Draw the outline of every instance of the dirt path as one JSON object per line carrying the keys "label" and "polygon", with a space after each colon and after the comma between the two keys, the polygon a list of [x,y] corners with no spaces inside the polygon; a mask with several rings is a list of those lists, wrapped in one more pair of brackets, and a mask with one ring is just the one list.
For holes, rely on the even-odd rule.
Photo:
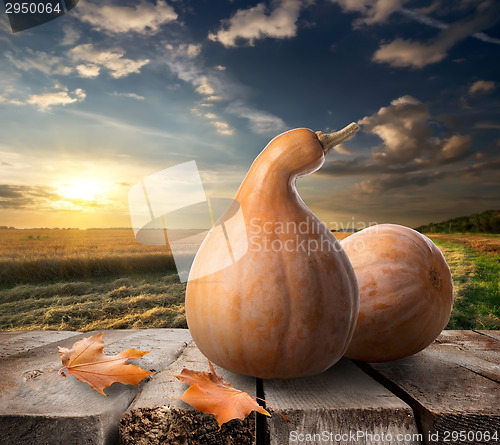
{"label": "dirt path", "polygon": [[478,251],[485,252],[489,252],[497,254],[500,254],[500,238],[496,237],[492,237],[477,235],[458,235],[436,234],[427,234],[425,235],[434,240],[439,240],[446,241],[466,246]]}

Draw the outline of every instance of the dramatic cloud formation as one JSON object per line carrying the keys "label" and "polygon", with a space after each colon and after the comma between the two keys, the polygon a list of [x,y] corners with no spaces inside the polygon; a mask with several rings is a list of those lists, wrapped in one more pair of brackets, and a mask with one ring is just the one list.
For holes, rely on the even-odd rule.
{"label": "dramatic cloud formation", "polygon": [[407,67],[419,69],[431,64],[437,63],[446,58],[449,50],[461,41],[468,37],[473,37],[486,42],[499,44],[500,40],[488,36],[482,31],[496,24],[500,19],[500,6],[493,0],[483,0],[474,5],[475,9],[474,13],[467,17],[452,24],[448,24],[423,14],[422,12],[430,13],[442,8],[441,2],[434,2],[431,7],[416,12],[403,7],[409,0],[330,0],[337,4],[346,12],[359,13],[363,17],[354,21],[354,27],[357,28],[363,25],[372,25],[386,22],[393,13],[397,12],[415,21],[437,29],[442,30],[436,37],[425,42],[408,39],[396,38],[391,42],[382,44],[375,53],[372,60],[379,63],[386,63],[395,67]]}
{"label": "dramatic cloud formation", "polygon": [[447,138],[440,138],[435,136],[430,125],[431,117],[426,105],[411,96],[403,96],[391,102],[390,107],[383,107],[374,115],[366,117],[359,121],[365,132],[377,135],[384,141],[382,146],[373,149],[372,158],[373,162],[379,166],[407,165],[412,163],[418,166],[447,163],[461,158],[467,153],[467,148],[471,141],[469,136],[453,135]]}
{"label": "dramatic cloud formation", "polygon": [[260,3],[253,7],[245,10],[241,9],[236,12],[230,19],[223,20],[221,28],[215,33],[209,33],[209,40],[216,41],[227,47],[232,47],[237,46],[239,41],[252,45],[259,39],[263,39],[267,37],[281,39],[294,37],[297,32],[297,21],[301,10],[308,2],[301,0],[282,0],[278,2],[274,1],[275,7],[270,12],[264,3]]}
{"label": "dramatic cloud formation", "polygon": [[94,4],[87,1],[80,1],[78,8],[79,16],[80,20],[89,24],[95,29],[110,34],[133,32],[146,35],[153,35],[159,32],[161,26],[176,20],[178,16],[172,7],[162,0],[158,0],[155,6],[145,0],[141,0],[135,7],[119,6],[114,6],[103,4]]}
{"label": "dramatic cloud formation", "polygon": [[318,173],[338,176],[342,175],[359,176],[374,175],[355,185],[356,192],[375,194],[396,187],[423,186],[447,177],[449,172],[440,171],[442,167],[458,162],[471,155],[470,146],[473,139],[468,135],[453,134],[445,137],[436,136],[433,126],[434,119],[425,104],[410,96],[404,96],[392,101],[390,105],[382,108],[373,115],[365,117],[358,122],[364,132],[378,136],[384,143],[373,148],[371,157],[359,157],[350,160],[333,162],[324,166]]}
{"label": "dramatic cloud formation", "polygon": [[150,59],[134,60],[124,58],[125,51],[119,48],[114,48],[102,51],[97,49],[91,44],[84,44],[76,47],[69,51],[69,56],[76,62],[85,62],[76,67],[79,74],[83,77],[95,77],[99,75],[100,69],[102,67],[110,71],[110,76],[116,79],[128,76],[133,73],[139,73],[141,68],[149,63]]}
{"label": "dramatic cloud formation", "polygon": [[386,44],[382,44],[375,53],[372,60],[381,63],[387,63],[392,66],[397,67],[407,67],[420,69],[430,64],[439,62],[446,58],[449,50],[462,40],[494,25],[500,20],[500,4],[492,0],[485,0],[478,4],[474,14],[443,28],[441,32],[434,38],[423,43],[409,39],[404,39],[398,38],[391,42]]}

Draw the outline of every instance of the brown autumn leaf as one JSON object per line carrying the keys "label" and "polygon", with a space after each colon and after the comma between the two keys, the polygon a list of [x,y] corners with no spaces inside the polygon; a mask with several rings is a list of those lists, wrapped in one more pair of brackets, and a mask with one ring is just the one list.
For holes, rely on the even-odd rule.
{"label": "brown autumn leaf", "polygon": [[59,347],[59,355],[61,356],[63,367],[59,371],[59,375],[66,377],[64,370],[73,375],[79,380],[88,383],[90,387],[105,395],[103,389],[116,382],[124,384],[137,385],[141,380],[154,373],[146,371],[139,367],[131,364],[126,363],[127,360],[138,359],[142,357],[150,351],[145,352],[133,349],[127,349],[114,356],[108,356],[103,353],[104,344],[103,333],[77,340],[71,349]]}
{"label": "brown autumn leaf", "polygon": [[238,419],[242,420],[248,416],[254,410],[269,417],[271,415],[262,407],[248,394],[234,388],[219,375],[218,375],[213,367],[212,363],[209,361],[210,372],[202,372],[194,371],[184,368],[179,375],[173,376],[190,386],[179,398],[199,411],[214,415],[220,427],[223,424],[233,419]]}

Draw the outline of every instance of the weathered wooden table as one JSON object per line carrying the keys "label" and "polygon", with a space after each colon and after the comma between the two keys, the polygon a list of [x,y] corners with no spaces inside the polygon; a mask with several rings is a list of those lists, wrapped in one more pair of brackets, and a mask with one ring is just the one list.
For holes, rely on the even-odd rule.
{"label": "weathered wooden table", "polygon": [[[240,376],[215,367],[234,387],[267,400],[271,418],[253,414],[243,421],[233,420],[219,428],[213,416],[200,413],[177,399],[187,387],[173,377],[184,367],[196,370],[208,370],[207,362],[193,343],[188,330],[178,329],[104,331],[105,353],[114,354],[129,347],[152,351],[134,364],[157,372],[137,387],[115,384],[105,390],[109,397],[103,396],[72,376],[63,378],[56,374],[61,365],[57,346],[71,347],[77,339],[97,333],[41,331],[31,332],[0,332],[0,444],[24,444],[206,444],[420,444],[500,444],[500,331],[444,331],[435,343],[425,350],[409,358],[382,364],[354,363],[346,358],[318,376],[287,381],[266,381]],[[270,405],[284,414],[289,422],[277,414]]]}

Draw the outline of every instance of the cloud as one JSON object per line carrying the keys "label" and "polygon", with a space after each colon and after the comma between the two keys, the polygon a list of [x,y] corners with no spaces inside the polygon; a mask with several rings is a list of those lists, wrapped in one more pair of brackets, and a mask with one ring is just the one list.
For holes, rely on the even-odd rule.
{"label": "cloud", "polygon": [[56,201],[62,198],[58,195],[53,188],[45,186],[12,185],[10,184],[0,184],[0,208],[5,209],[30,209],[44,207],[51,201]]}
{"label": "cloud", "polygon": [[177,46],[170,44],[165,45],[165,48],[169,50],[170,53],[176,57],[185,57],[189,59],[196,58],[201,53],[202,45],[200,44],[192,44],[182,43]]}
{"label": "cloud", "polygon": [[112,96],[118,97],[122,97],[134,99],[140,101],[146,100],[145,99],[145,97],[143,96],[138,95],[134,93],[120,93],[115,91],[115,92],[112,93]]}
{"label": "cloud", "polygon": [[207,70],[203,67],[201,62],[197,61],[192,52],[189,55],[188,45],[182,44],[175,46],[171,44],[166,44],[165,48],[168,52],[165,57],[164,60],[170,70],[182,80],[191,84],[196,87],[199,87],[204,77],[208,83],[209,82]]}
{"label": "cloud", "polygon": [[9,94],[0,94],[0,103],[6,103],[19,106],[20,105],[24,105],[24,103],[20,100],[15,98],[9,97],[7,96],[9,96],[11,92],[7,93]]}
{"label": "cloud", "polygon": [[351,154],[351,150],[349,148],[342,144],[339,144],[334,147],[333,148],[334,151],[340,154],[350,155]]}
{"label": "cloud", "polygon": [[22,57],[17,55],[13,55],[10,51],[6,51],[5,54],[6,58],[17,68],[23,71],[37,70],[47,75],[69,75],[73,70],[62,57],[57,56],[41,51],[35,51],[27,47],[26,54]]}
{"label": "cloud", "polygon": [[[417,11],[410,10],[405,8],[402,8],[397,11],[401,14],[415,21],[440,30],[446,29],[450,26],[449,24],[420,13]],[[471,35],[473,37],[484,42],[498,44],[500,44],[500,39],[494,38],[489,36],[482,32],[478,32]]]}
{"label": "cloud", "polygon": [[215,127],[216,129],[219,134],[227,135],[231,135],[234,133],[234,129],[231,128],[226,122],[218,121],[213,121],[211,122]]}
{"label": "cloud", "polygon": [[191,112],[197,116],[204,118],[208,120],[210,124],[216,128],[217,133],[228,136],[234,134],[234,129],[226,122],[224,122],[220,116],[212,112],[207,112],[204,110],[202,110],[198,107],[193,107]]}
{"label": "cloud", "polygon": [[78,9],[78,18],[82,21],[91,25],[95,30],[102,31],[108,34],[113,34],[133,32],[145,35],[153,35],[158,33],[162,25],[175,21],[178,16],[174,9],[162,0],[158,0],[155,5],[143,0],[133,7],[123,6],[113,6],[105,4],[94,4],[87,1],[80,1]]}
{"label": "cloud", "polygon": [[0,145],[0,167],[8,167],[9,169],[18,168],[16,169],[22,168],[26,168],[27,164],[25,163],[26,159],[20,153],[12,151],[5,151],[1,149],[3,148],[6,150],[12,150],[12,148],[10,147]]}
{"label": "cloud", "polygon": [[496,170],[500,169],[500,159],[489,159],[489,160],[476,163],[473,164],[464,168],[460,172],[460,176],[472,177],[476,177],[484,171],[489,170]]}
{"label": "cloud", "polygon": [[[104,203],[102,199],[88,200],[77,198],[70,198],[60,195],[55,188],[48,186],[34,185],[0,184],[0,209],[21,210],[41,210],[56,211],[60,210],[65,211],[77,211],[88,210],[92,208],[102,207]],[[106,207],[110,207],[111,203],[106,203]]]}
{"label": "cloud", "polygon": [[385,144],[375,149],[373,155],[373,160],[379,163],[407,163],[419,157],[423,146],[427,145],[432,133],[427,122],[430,117],[427,107],[416,99],[410,96],[403,96],[391,102],[390,106],[381,108],[376,114],[364,117],[359,123],[365,132],[377,135]]}
{"label": "cloud", "polygon": [[76,66],[77,71],[80,76],[80,77],[87,78],[94,78],[99,76],[100,72],[100,67],[96,65],[92,64],[80,64]]}
{"label": "cloud", "polygon": [[431,64],[439,62],[446,58],[449,50],[459,42],[476,33],[495,25],[500,19],[500,4],[492,0],[485,0],[477,5],[475,13],[444,28],[440,32],[435,38],[431,39],[424,43],[408,39],[397,38],[391,42],[382,44],[373,56],[372,60],[379,63],[386,63],[395,67],[407,67],[419,69]]}
{"label": "cloud", "polygon": [[355,184],[354,189],[355,193],[360,194],[381,194],[391,189],[400,189],[403,187],[422,187],[443,179],[448,175],[446,173],[437,171],[439,172],[429,172],[410,174],[404,174],[400,173],[396,174],[390,174],[378,175],[377,177],[361,181],[360,183]]}
{"label": "cloud", "polygon": [[[132,73],[139,73],[141,68],[149,63],[150,59],[138,60],[135,61],[124,57],[125,51],[119,48],[113,48],[106,50],[98,50],[91,44],[85,44],[74,47],[67,52],[67,57],[61,57],[41,51],[34,51],[28,48],[23,56],[7,51],[5,53],[6,58],[11,62],[13,66],[23,71],[30,71],[34,70],[39,71],[47,75],[62,75],[67,76],[76,71],[80,77],[89,78],[95,78],[100,74],[101,68],[105,68],[110,71],[110,75],[114,78],[119,78],[127,76]],[[73,67],[74,63],[83,62]]]}
{"label": "cloud", "polygon": [[294,37],[297,32],[297,22],[300,12],[309,2],[301,0],[280,0],[273,3],[274,9],[269,11],[264,3],[260,3],[255,6],[248,9],[240,9],[229,19],[223,20],[220,29],[214,33],[209,33],[208,38],[213,41],[217,41],[226,47],[232,47],[237,46],[239,40],[253,46],[257,39],[271,38],[281,39]]}
{"label": "cloud", "polygon": [[250,128],[254,133],[261,134],[276,134],[286,129],[284,121],[280,118],[264,111],[261,111],[237,102],[227,106],[227,111],[232,114],[248,120]]}
{"label": "cloud", "polygon": [[403,96],[392,101],[389,106],[380,108],[374,115],[364,117],[357,123],[362,126],[363,132],[377,136],[383,143],[372,148],[370,156],[359,156],[353,159],[328,162],[318,173],[323,175],[364,176],[364,180],[354,186],[356,193],[367,193],[376,194],[396,187],[417,186],[424,186],[447,177],[449,172],[442,171],[442,167],[454,164],[472,155],[471,147],[473,138],[469,135],[451,134],[444,136],[437,135],[435,129],[436,118],[431,115],[427,106],[413,96]]}
{"label": "cloud", "polygon": [[365,117],[358,122],[362,127],[364,132],[376,135],[383,141],[383,145],[373,148],[371,162],[380,167],[399,165],[413,165],[419,169],[423,167],[443,164],[462,159],[468,152],[468,148],[472,141],[470,136],[456,134],[445,138],[441,138],[435,135],[432,126],[433,119],[426,105],[411,96],[403,96],[391,102],[390,106],[381,108],[375,115]]}
{"label": "cloud", "polygon": [[77,66],[77,71],[81,77],[95,77],[99,75],[101,66],[110,71],[110,75],[115,79],[125,77],[133,73],[140,73],[140,69],[149,63],[150,59],[134,60],[124,58],[125,51],[119,48],[114,48],[102,51],[94,48],[93,44],[84,44],[76,47],[69,51],[68,55],[74,62],[85,62]]}
{"label": "cloud", "polygon": [[367,25],[371,25],[384,22],[395,12],[401,9],[404,4],[408,2],[408,0],[332,0],[330,2],[338,4],[344,12],[356,12],[361,13],[364,17],[355,21],[353,26],[358,27],[364,24]]}
{"label": "cloud", "polygon": [[185,82],[189,83],[202,98],[191,110],[194,115],[209,120],[211,124],[215,126],[219,134],[230,135],[234,133],[234,129],[227,124],[220,116],[211,111],[207,114],[207,109],[212,110],[215,103],[224,101],[229,104],[224,111],[247,120],[252,131],[258,134],[274,134],[278,131],[284,130],[286,126],[282,119],[269,113],[258,110],[244,103],[240,98],[246,96],[247,88],[235,82],[226,75],[225,71],[218,66],[207,68],[202,59],[198,57],[199,51],[189,51],[189,45],[181,44],[176,46],[169,44],[165,46],[168,53],[164,59],[170,70]]}
{"label": "cloud", "polygon": [[487,94],[495,90],[496,86],[495,82],[491,81],[477,80],[479,81],[474,82],[469,88],[469,95],[483,94]]}
{"label": "cloud", "polygon": [[82,101],[86,98],[86,94],[84,90],[80,89],[76,89],[71,95],[66,91],[60,91],[40,94],[30,95],[26,102],[28,104],[32,105],[36,107],[41,111],[49,111],[52,107],[57,106],[64,106],[73,103]]}
{"label": "cloud", "polygon": [[477,122],[474,126],[474,128],[481,129],[493,129],[500,130],[500,122],[490,121],[479,121],[481,122]]}
{"label": "cloud", "polygon": [[60,45],[63,46],[71,46],[75,44],[80,38],[81,36],[79,31],[72,26],[67,25],[63,27],[63,36],[61,42],[60,40]]}
{"label": "cloud", "polygon": [[135,135],[140,134],[168,139],[177,139],[178,135],[150,127],[146,127],[133,124],[115,119],[102,114],[92,113],[72,109],[67,111],[79,117],[93,121],[102,126],[108,126],[123,131],[129,132]]}
{"label": "cloud", "polygon": [[213,96],[215,91],[213,87],[208,80],[206,76],[203,76],[198,80],[199,84],[195,90],[198,94],[208,96]]}
{"label": "cloud", "polygon": [[439,42],[424,43],[398,38],[387,44],[382,45],[375,53],[372,60],[381,63],[387,63],[394,67],[401,67],[422,68],[428,65],[442,61],[447,55],[447,51],[453,45],[446,45],[442,47]]}

